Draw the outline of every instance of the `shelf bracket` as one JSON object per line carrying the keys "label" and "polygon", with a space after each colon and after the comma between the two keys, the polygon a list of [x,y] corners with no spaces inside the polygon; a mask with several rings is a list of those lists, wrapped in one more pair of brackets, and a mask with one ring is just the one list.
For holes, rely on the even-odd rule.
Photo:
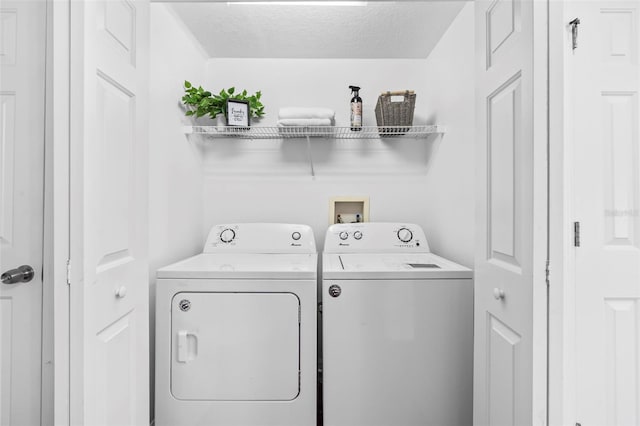
{"label": "shelf bracket", "polygon": [[315,174],[313,161],[311,149],[311,143],[310,136],[306,136],[307,143],[308,159],[309,159],[310,171],[312,179],[315,179]]}

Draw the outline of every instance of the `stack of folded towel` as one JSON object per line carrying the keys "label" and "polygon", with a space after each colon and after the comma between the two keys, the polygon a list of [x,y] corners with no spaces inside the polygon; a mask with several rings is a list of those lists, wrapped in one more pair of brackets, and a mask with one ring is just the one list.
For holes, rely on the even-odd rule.
{"label": "stack of folded towel", "polygon": [[279,127],[309,127],[330,126],[334,125],[335,112],[334,110],[327,108],[293,107],[284,107],[279,109],[279,119],[277,123]]}

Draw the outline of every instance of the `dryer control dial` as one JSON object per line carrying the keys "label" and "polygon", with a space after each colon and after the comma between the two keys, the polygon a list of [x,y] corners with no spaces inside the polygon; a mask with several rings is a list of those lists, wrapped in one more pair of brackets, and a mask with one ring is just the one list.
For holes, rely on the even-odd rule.
{"label": "dryer control dial", "polygon": [[236,235],[234,230],[228,228],[223,230],[220,234],[220,240],[225,243],[229,243],[234,240],[234,239]]}
{"label": "dryer control dial", "polygon": [[339,233],[339,238],[342,240],[346,240],[348,237],[348,233],[345,231],[343,231]]}
{"label": "dryer control dial", "polygon": [[291,236],[293,240],[297,241],[301,239],[301,233],[297,231],[294,231]]}
{"label": "dryer control dial", "polygon": [[405,243],[407,243],[411,241],[413,237],[413,235],[412,231],[407,228],[402,228],[397,231],[397,236],[399,240]]}
{"label": "dryer control dial", "polygon": [[363,239],[362,238],[363,235],[361,231],[355,231],[353,235],[353,237],[357,240]]}

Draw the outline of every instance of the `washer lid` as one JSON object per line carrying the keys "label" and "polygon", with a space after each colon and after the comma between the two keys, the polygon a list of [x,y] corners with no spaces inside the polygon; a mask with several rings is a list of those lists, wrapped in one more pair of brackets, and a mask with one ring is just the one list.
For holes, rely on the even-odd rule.
{"label": "washer lid", "polygon": [[325,254],[323,258],[323,278],[356,279],[441,279],[472,278],[473,274],[470,269],[431,253],[410,253],[406,254],[390,253],[349,253],[347,254]]}
{"label": "washer lid", "polygon": [[157,270],[157,278],[190,279],[223,278],[238,279],[269,279],[273,278],[288,279],[301,279],[308,278],[315,279],[317,268],[317,254],[248,254],[244,253],[226,254],[216,254],[203,253]]}

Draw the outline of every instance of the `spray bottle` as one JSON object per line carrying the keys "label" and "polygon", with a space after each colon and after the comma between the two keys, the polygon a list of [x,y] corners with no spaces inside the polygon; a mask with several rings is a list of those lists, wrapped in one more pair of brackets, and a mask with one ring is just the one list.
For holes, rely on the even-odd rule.
{"label": "spray bottle", "polygon": [[360,87],[351,85],[349,87],[354,95],[350,101],[351,119],[351,131],[358,131],[362,130],[362,100],[359,96]]}

